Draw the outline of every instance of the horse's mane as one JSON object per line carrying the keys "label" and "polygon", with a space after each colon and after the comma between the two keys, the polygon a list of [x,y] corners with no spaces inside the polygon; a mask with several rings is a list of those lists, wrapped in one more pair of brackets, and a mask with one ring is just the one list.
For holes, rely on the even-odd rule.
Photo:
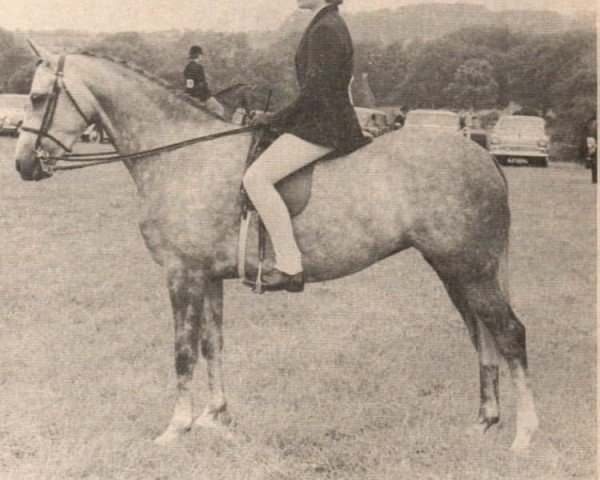
{"label": "horse's mane", "polygon": [[246,87],[251,89],[254,90],[261,87],[261,85],[260,84],[238,83],[221,90],[214,95],[218,96],[227,94],[234,90]]}
{"label": "horse's mane", "polygon": [[[204,106],[201,102],[187,94],[177,87],[161,77],[128,60],[105,54],[100,54],[89,51],[82,51],[77,53],[87,57],[105,60],[126,69],[143,77],[152,83],[162,88],[179,100],[184,102],[219,120],[225,120]],[[244,84],[238,84],[229,88],[235,88]]]}

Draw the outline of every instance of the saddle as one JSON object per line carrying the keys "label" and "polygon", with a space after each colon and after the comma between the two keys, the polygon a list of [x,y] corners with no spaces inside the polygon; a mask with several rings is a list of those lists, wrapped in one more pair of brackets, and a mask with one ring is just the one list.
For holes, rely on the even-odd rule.
{"label": "saddle", "polygon": [[[272,250],[266,230],[256,210],[242,186],[241,190],[242,200],[242,210],[238,250],[238,273],[244,284],[253,287],[254,293],[263,293],[261,278],[265,262],[274,260],[270,254],[267,260],[267,249]],[[331,160],[349,153],[347,152],[332,151],[280,181],[275,186],[287,207],[292,219],[301,214],[307,206],[311,196],[313,173],[316,164],[324,160]],[[253,140],[247,158],[245,170],[279,137],[279,133],[266,129],[261,129],[254,133]],[[249,249],[248,245],[256,245],[255,249]]]}

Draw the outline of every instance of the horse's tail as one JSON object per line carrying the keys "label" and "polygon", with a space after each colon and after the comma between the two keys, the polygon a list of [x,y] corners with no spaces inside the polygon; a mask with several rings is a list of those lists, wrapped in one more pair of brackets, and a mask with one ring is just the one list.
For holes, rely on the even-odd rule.
{"label": "horse's tail", "polygon": [[500,174],[506,187],[508,188],[508,182],[505,174],[496,157],[495,156],[490,154],[496,168]]}
{"label": "horse's tail", "polygon": [[[510,245],[510,209],[508,212],[509,217],[509,221],[508,223],[509,227],[506,233],[506,238],[503,245],[503,248],[500,254],[498,273],[498,279],[501,291],[503,292],[507,300],[510,301],[509,255]],[[508,182],[505,174],[501,166],[495,156],[491,155],[493,162],[501,177],[504,183],[507,197],[506,200],[508,203]]]}
{"label": "horse's tail", "polygon": [[510,277],[509,266],[509,245],[510,243],[508,235],[505,241],[504,247],[500,255],[499,262],[498,274],[498,279],[501,291],[505,296],[507,301],[510,301]]}

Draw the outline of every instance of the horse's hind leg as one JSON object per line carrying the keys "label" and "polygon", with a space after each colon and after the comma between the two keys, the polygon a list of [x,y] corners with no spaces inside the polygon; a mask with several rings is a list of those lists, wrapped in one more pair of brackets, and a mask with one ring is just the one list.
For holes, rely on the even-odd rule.
{"label": "horse's hind leg", "polygon": [[480,397],[479,424],[485,432],[492,426],[499,422],[499,393],[498,389],[499,373],[498,361],[499,357],[495,341],[488,328],[482,321],[477,319],[457,284],[454,280],[444,280],[444,284],[452,301],[463,318],[468,330],[471,339],[478,353],[480,378]]}
{"label": "horse's hind leg", "polygon": [[163,434],[156,438],[155,442],[159,444],[169,443],[191,428],[193,421],[193,402],[192,395],[189,389],[198,355],[199,328],[202,322],[204,293],[204,280],[201,276],[192,274],[181,266],[170,271],[168,275],[168,287],[174,315],[175,339],[175,366],[177,378],[177,398],[173,414],[170,422]]}
{"label": "horse's hind leg", "polygon": [[[521,450],[526,448],[530,445],[532,437],[538,426],[538,419],[535,410],[532,392],[528,383],[527,361],[525,328],[516,316],[511,307],[506,294],[500,286],[497,276],[491,277],[485,276],[459,280],[453,285],[454,294],[460,298],[459,302],[463,304],[472,317],[485,326],[492,335],[498,350],[508,363],[517,397],[517,422],[516,435],[511,448]],[[491,374],[488,378],[484,377],[483,390],[490,382],[494,382],[495,374]]]}

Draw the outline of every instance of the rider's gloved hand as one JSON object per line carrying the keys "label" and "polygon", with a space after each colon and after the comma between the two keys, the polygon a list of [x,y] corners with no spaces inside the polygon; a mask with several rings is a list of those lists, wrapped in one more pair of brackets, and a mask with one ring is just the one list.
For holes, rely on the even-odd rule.
{"label": "rider's gloved hand", "polygon": [[271,120],[273,115],[272,113],[258,112],[257,112],[250,121],[249,125],[254,127],[261,126],[268,126],[271,124]]}

